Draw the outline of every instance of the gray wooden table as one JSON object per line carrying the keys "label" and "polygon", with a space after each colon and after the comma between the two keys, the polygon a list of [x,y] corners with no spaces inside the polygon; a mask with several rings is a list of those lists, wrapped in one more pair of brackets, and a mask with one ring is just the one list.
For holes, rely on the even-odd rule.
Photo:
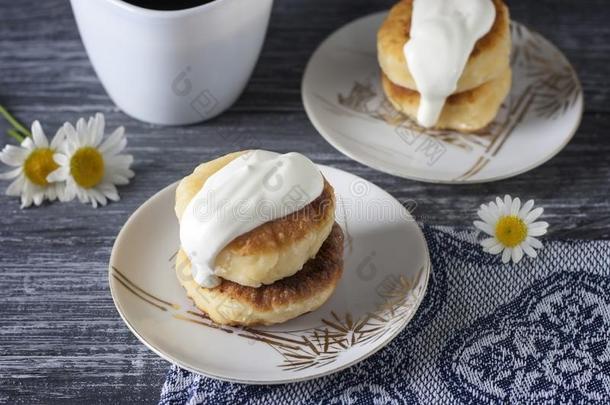
{"label": "gray wooden table", "polygon": [[[230,110],[208,123],[185,127],[160,127],[137,122],[118,110],[101,87],[86,57],[67,0],[0,0],[0,102],[26,123],[39,118],[50,134],[64,121],[103,112],[110,128],[125,125],[137,175],[130,185],[120,189],[122,201],[97,210],[76,203],[52,204],[36,209],[20,210],[17,198],[0,197],[0,403],[77,402],[156,402],[168,364],[141,345],[122,323],[110,297],[107,281],[107,264],[115,236],[130,213],[158,190],[187,174],[198,163],[238,148],[222,140],[237,131],[276,151],[301,151],[319,163],[334,166],[371,180],[398,198],[416,200],[415,217],[429,224],[470,226],[476,207],[496,195],[507,193],[533,199],[545,207],[552,237],[610,239],[610,79],[610,25],[606,22],[610,14],[606,0],[566,0],[510,1],[513,18],[542,33],[562,49],[576,67],[584,87],[586,108],[581,127],[571,143],[557,156],[543,166],[512,179],[489,184],[461,186],[430,185],[394,177],[365,167],[338,153],[318,135],[303,111],[299,88],[305,64],[319,42],[338,27],[359,16],[390,7],[392,0],[278,0],[275,5],[267,40],[258,65],[244,94]],[[3,135],[8,126],[0,122],[0,144],[13,141]]]}

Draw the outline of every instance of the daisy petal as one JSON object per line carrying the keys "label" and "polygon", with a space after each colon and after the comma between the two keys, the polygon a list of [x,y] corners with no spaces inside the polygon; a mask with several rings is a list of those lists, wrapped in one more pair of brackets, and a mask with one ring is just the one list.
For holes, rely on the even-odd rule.
{"label": "daisy petal", "polygon": [[[76,133],[81,135],[81,139],[82,139],[84,145],[89,145],[89,137],[87,136],[89,132],[89,129],[90,125],[86,122],[84,118],[81,118],[77,121],[76,126]],[[91,124],[91,118],[88,123]]]}
{"label": "daisy petal", "polygon": [[125,149],[125,148],[127,144],[127,139],[123,138],[116,143],[112,145],[111,145],[104,150],[103,151],[100,147],[100,152],[101,152],[106,156],[109,158],[118,154]]}
{"label": "daisy petal", "polygon": [[17,177],[22,172],[22,168],[20,167],[17,168],[9,171],[8,172],[0,173],[0,179],[5,180],[11,179]]}
{"label": "daisy petal", "polygon": [[102,153],[106,152],[108,149],[117,144],[120,142],[124,135],[124,127],[121,126],[114,131],[102,144],[99,149]]}
{"label": "daisy petal", "polygon": [[523,256],[523,251],[521,247],[519,246],[515,246],[512,251],[511,257],[514,263],[518,263],[522,258]]}
{"label": "daisy petal", "polygon": [[537,253],[525,240],[521,245],[522,250],[523,248],[524,253],[533,258],[537,257]]}
{"label": "daisy petal", "polygon": [[[95,189],[90,189],[89,191],[91,195],[92,198],[90,199],[92,203],[98,202],[101,206],[105,206],[107,204],[107,200],[105,196],[102,193]],[[94,204],[95,209],[96,208],[98,204]]]}
{"label": "daisy petal", "polygon": [[501,214],[501,212],[498,206],[495,202],[491,202],[488,206],[488,210],[489,214],[493,217],[494,221],[494,223],[500,218]]}
{"label": "daisy petal", "polygon": [[76,191],[76,195],[78,199],[81,203],[85,203],[89,202],[90,198],[89,197],[84,191],[78,188],[76,188],[75,191]]}
{"label": "daisy petal", "polygon": [[30,195],[28,194],[22,194],[21,197],[21,207],[22,209],[31,206],[32,202],[32,199]]}
{"label": "daisy petal", "polygon": [[42,192],[38,192],[33,195],[33,199],[34,203],[36,206],[40,206],[43,201],[44,197],[44,193]]}
{"label": "daisy petal", "polygon": [[58,184],[56,187],[57,197],[60,202],[64,202],[71,201],[74,197],[74,195],[68,191],[68,189],[67,184],[63,183],[65,184]]}
{"label": "daisy petal", "polygon": [[20,146],[23,148],[30,150],[34,149],[36,146],[34,143],[33,138],[31,137],[27,137],[21,142]]}
{"label": "daisy petal", "polygon": [[526,242],[531,246],[536,249],[539,249],[543,247],[543,245],[538,239],[534,237],[528,236],[525,241]]}
{"label": "daisy petal", "polygon": [[117,185],[125,185],[129,183],[129,179],[126,177],[119,174],[113,174],[111,177],[112,184],[113,183]]}
{"label": "daisy petal", "polygon": [[67,166],[69,163],[69,159],[67,155],[60,153],[56,153],[53,155],[53,159],[58,165],[63,166]]}
{"label": "daisy petal", "polygon": [[489,235],[493,235],[494,233],[492,228],[491,225],[481,221],[474,221],[475,228],[476,227]]}
{"label": "daisy petal", "polygon": [[16,197],[21,195],[23,187],[25,181],[25,177],[20,175],[17,179],[12,182],[6,190],[6,195],[10,196],[14,196]]}
{"label": "daisy petal", "polygon": [[64,181],[68,178],[69,174],[69,168],[67,167],[60,167],[48,175],[46,180],[51,183],[59,182]]}
{"label": "daisy petal", "polygon": [[496,197],[496,205],[498,208],[499,213],[502,214],[503,210],[504,204],[503,200],[499,197]]}
{"label": "daisy petal", "polygon": [[66,137],[67,143],[72,149],[74,149],[80,146],[80,142],[77,133],[76,129],[69,123],[65,123],[62,128],[64,130],[62,131]]}
{"label": "daisy petal", "polygon": [[492,224],[496,222],[493,216],[491,215],[487,209],[480,209],[477,213],[479,217],[480,217],[487,223]]}
{"label": "daisy petal", "polygon": [[500,217],[500,212],[497,205],[496,206],[495,202],[490,202],[488,205],[482,204],[480,208],[480,211],[484,211],[485,212],[495,220]]}
{"label": "daisy petal", "polygon": [[35,191],[34,184],[26,180],[25,182],[24,180],[23,186],[21,192],[21,208],[25,208],[31,206],[31,205],[33,201],[33,195]]}
{"label": "daisy petal", "polygon": [[504,246],[500,243],[498,243],[498,244],[491,247],[486,250],[488,253],[493,254],[499,254],[504,248]]}
{"label": "daisy petal", "polygon": [[489,248],[499,243],[499,242],[495,237],[491,237],[483,240],[479,243],[485,248]]}
{"label": "daisy petal", "polygon": [[57,198],[57,194],[55,185],[51,185],[47,187],[46,191],[46,195],[48,199],[48,200],[53,201]]}
{"label": "daisy petal", "polygon": [[539,208],[533,209],[524,219],[525,224],[530,224],[542,215],[542,214],[544,210],[542,207],[537,207]]}
{"label": "daisy petal", "polygon": [[76,187],[74,181],[70,178],[68,178],[65,183],[65,187],[60,195],[61,199],[62,197],[64,199],[60,201],[70,201],[77,197]]}
{"label": "daisy petal", "polygon": [[95,116],[93,128],[91,129],[92,145],[96,147],[99,145],[104,135],[105,121],[104,115],[98,112]]}
{"label": "daisy petal", "polygon": [[506,264],[507,263],[510,261],[512,254],[512,249],[510,248],[505,248],[502,255],[502,262]]}
{"label": "daisy petal", "polygon": [[538,237],[536,236],[541,236],[547,233],[547,228],[545,227],[538,227],[540,228],[530,229],[528,231],[528,235],[531,236]]}
{"label": "daisy petal", "polygon": [[63,128],[59,128],[56,133],[52,139],[50,144],[50,148],[54,150],[58,150],[63,142],[65,138],[65,134],[64,133]]}
{"label": "daisy petal", "polygon": [[127,168],[133,163],[133,156],[128,154],[124,154],[122,155],[116,155],[109,158],[108,159],[108,165],[115,166],[117,166]]}
{"label": "daisy petal", "polygon": [[37,120],[33,122],[31,130],[32,134],[32,138],[36,147],[41,148],[46,148],[49,146],[47,138],[43,131],[43,130],[39,122]]}
{"label": "daisy petal", "polygon": [[61,148],[60,151],[61,152],[69,157],[70,157],[81,147],[67,141],[63,143]]}
{"label": "daisy petal", "polygon": [[534,201],[532,198],[525,203],[521,209],[518,214],[519,217],[524,218],[526,217],[534,205]]}
{"label": "daisy petal", "polygon": [[512,203],[512,199],[510,195],[506,194],[504,197],[503,204],[503,211],[504,215],[510,215],[510,212]]}
{"label": "daisy petal", "polygon": [[106,183],[99,186],[100,191],[102,192],[104,196],[113,201],[118,201],[119,199],[118,191],[114,185],[110,183]]}
{"label": "daisy petal", "polygon": [[34,191],[34,184],[29,181],[26,180],[24,183],[23,188],[23,194],[33,195]]}
{"label": "daisy petal", "polygon": [[12,166],[21,166],[27,158],[30,153],[30,151],[26,149],[12,145],[6,145],[0,153],[0,160],[7,165]]}
{"label": "daisy petal", "polygon": [[518,214],[521,207],[521,202],[519,198],[518,197],[514,199],[513,198],[510,210],[510,214],[514,216]]}
{"label": "daisy petal", "polygon": [[543,221],[537,221],[539,222],[535,222],[528,225],[528,229],[547,228],[549,227],[549,224],[547,222]]}

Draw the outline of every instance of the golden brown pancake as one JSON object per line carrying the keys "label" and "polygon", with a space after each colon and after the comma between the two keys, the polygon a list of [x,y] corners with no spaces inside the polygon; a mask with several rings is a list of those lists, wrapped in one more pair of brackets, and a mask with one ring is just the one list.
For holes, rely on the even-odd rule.
{"label": "golden brown pancake", "polygon": [[[297,212],[266,223],[238,237],[231,242],[217,255],[215,263],[215,273],[223,278],[245,286],[258,287],[264,284],[271,284],[278,280],[292,275],[301,269],[305,262],[314,256],[330,232],[334,222],[335,200],[333,187],[325,180],[323,191],[315,200]],[[245,152],[236,152],[198,166],[193,173],[182,180],[177,188],[175,211],[179,220],[190,201],[204,185],[206,179]]]}
{"label": "golden brown pancake", "polygon": [[[461,92],[478,87],[504,73],[509,64],[511,44],[510,31],[510,19],[508,9],[501,0],[492,0],[496,10],[496,18],[489,32],[477,41],[458,83],[456,92]],[[414,90],[418,89],[409,71],[403,50],[404,45],[409,39],[413,0],[400,0],[391,10],[378,32],[377,38],[378,60],[383,71],[389,80],[399,86]]]}
{"label": "golden brown pancake", "polygon": [[[451,129],[464,132],[476,131],[488,125],[495,117],[504,99],[510,90],[511,82],[511,71],[508,67],[500,76],[476,88],[460,93],[453,94],[447,99],[435,128],[440,129]],[[420,96],[418,92],[396,85],[389,80],[386,75],[382,73],[382,86],[388,99],[395,108],[415,121],[419,107]]]}
{"label": "golden brown pancake", "polygon": [[197,307],[204,312],[216,323],[236,325],[266,325],[284,322],[295,317],[318,308],[328,299],[334,290],[341,276],[343,267],[343,232],[335,222],[329,236],[324,242],[315,257],[306,262],[302,269],[290,277],[284,278],[273,283],[256,288],[244,286],[228,280],[223,280],[219,286],[210,289],[199,286],[192,278],[190,261],[181,249],[177,255],[176,268],[177,277]]}

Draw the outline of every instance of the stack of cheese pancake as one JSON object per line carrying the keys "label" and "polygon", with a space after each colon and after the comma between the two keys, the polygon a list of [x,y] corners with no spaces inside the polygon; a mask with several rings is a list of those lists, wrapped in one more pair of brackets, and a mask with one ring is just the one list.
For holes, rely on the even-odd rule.
{"label": "stack of cheese pancake", "polygon": [[511,43],[509,26],[510,22],[508,9],[501,0],[402,0],[392,8],[377,34],[378,60],[382,70],[382,86],[388,99],[395,108],[415,121],[423,127],[470,132],[482,129],[493,120],[510,89],[511,81],[510,56]]}
{"label": "stack of cheese pancake", "polygon": [[177,188],[175,210],[180,223],[181,248],[176,261],[177,277],[197,307],[217,323],[237,325],[273,324],[283,322],[320,307],[334,291],[343,269],[343,233],[335,221],[335,199],[333,189],[311,161],[302,155],[295,153],[281,155],[272,152],[257,150],[232,153],[196,167],[192,174],[182,180]]}

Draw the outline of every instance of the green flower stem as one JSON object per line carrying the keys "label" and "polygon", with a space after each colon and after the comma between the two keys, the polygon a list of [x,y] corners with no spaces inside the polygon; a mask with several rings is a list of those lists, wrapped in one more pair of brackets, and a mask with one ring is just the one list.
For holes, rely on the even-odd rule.
{"label": "green flower stem", "polygon": [[12,128],[7,131],[7,133],[8,135],[15,139],[20,143],[23,142],[23,141],[25,138],[20,132],[13,128]]}
{"label": "green flower stem", "polygon": [[26,128],[15,118],[1,105],[0,106],[0,115],[1,115],[13,126],[14,130],[18,131],[20,134],[26,137],[31,136],[31,135],[30,131]]}

